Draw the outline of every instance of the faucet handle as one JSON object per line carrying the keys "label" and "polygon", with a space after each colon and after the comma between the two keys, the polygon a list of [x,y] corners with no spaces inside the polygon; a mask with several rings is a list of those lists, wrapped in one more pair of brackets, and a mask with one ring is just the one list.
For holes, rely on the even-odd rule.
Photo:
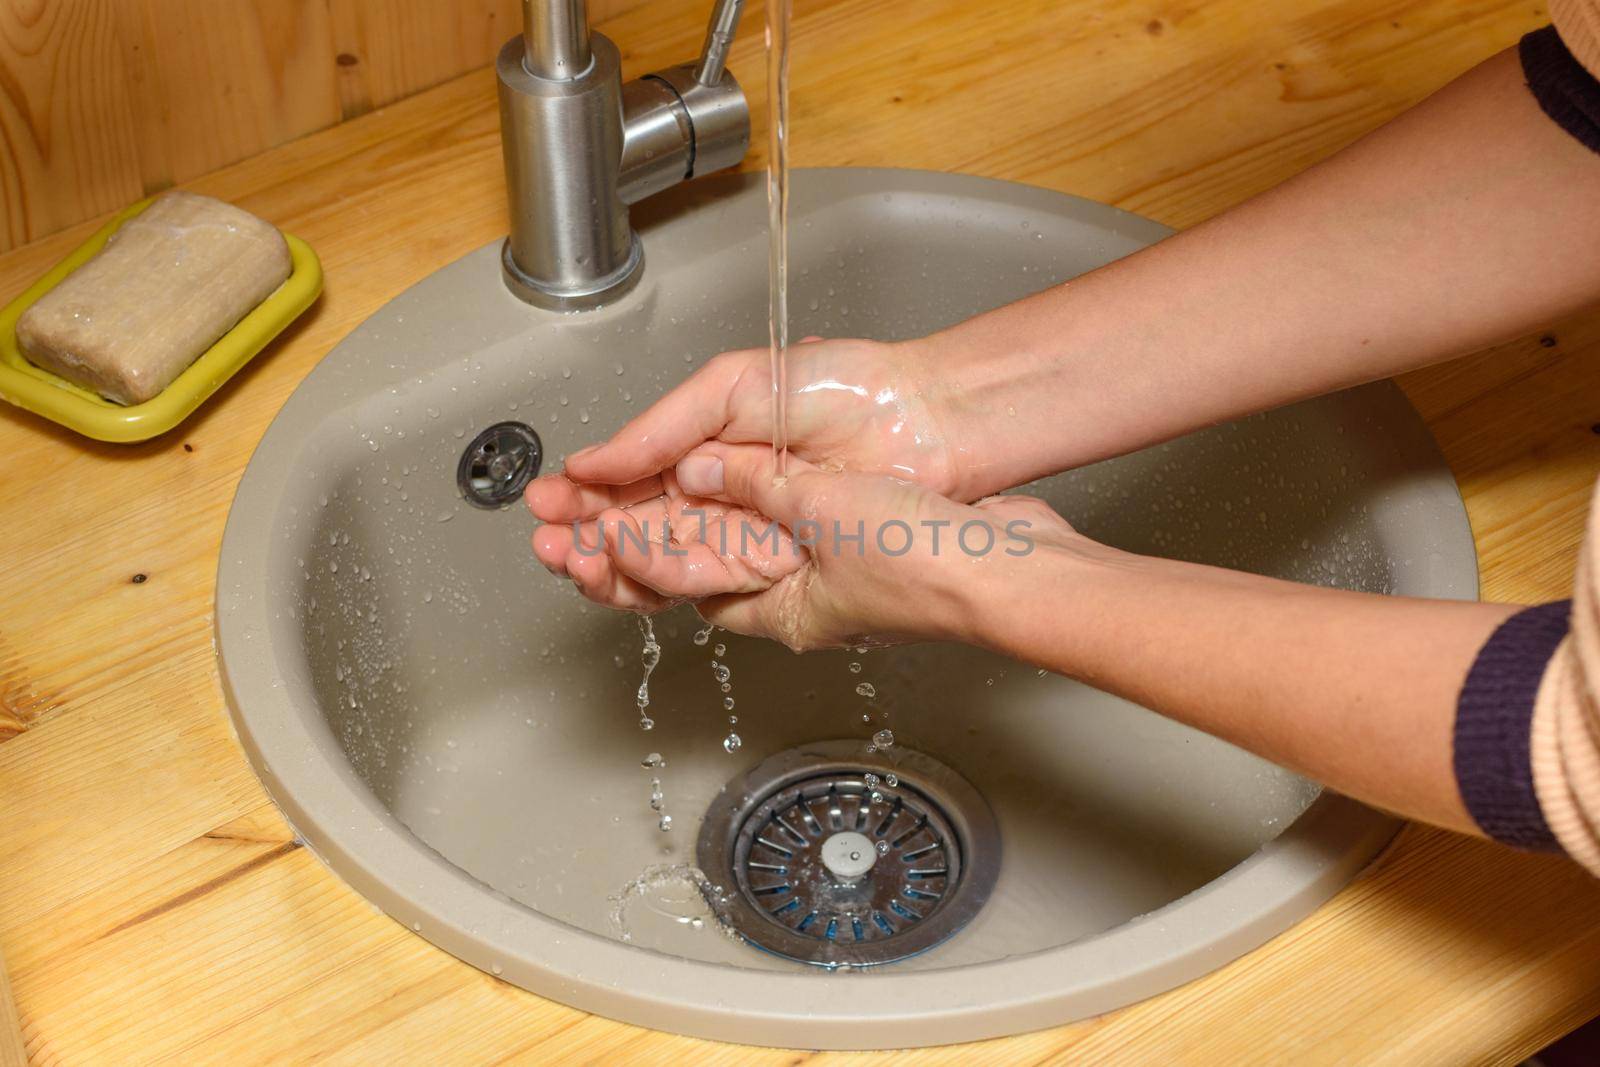
{"label": "faucet handle", "polygon": [[719,85],[725,71],[727,54],[735,36],[743,5],[743,0],[716,0],[709,24],[701,55],[694,68],[694,77],[699,84],[709,87]]}

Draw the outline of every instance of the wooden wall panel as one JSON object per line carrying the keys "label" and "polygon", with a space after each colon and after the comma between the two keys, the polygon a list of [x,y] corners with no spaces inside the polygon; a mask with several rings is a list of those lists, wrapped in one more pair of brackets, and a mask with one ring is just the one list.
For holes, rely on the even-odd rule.
{"label": "wooden wall panel", "polygon": [[339,97],[343,118],[352,117],[491,61],[505,40],[521,31],[521,0],[473,0],[467,3],[418,3],[413,0],[327,0],[333,23],[333,37],[340,74]]}
{"label": "wooden wall panel", "polygon": [[138,156],[119,30],[119,0],[0,0],[0,213],[0,250],[126,203],[140,194]]}
{"label": "wooden wall panel", "polygon": [[[297,137],[387,104],[491,62],[501,44],[520,30],[520,0],[0,0],[0,252]],[[602,21],[644,0],[590,0],[591,18]]]}
{"label": "wooden wall panel", "polygon": [[147,192],[207,172],[304,133],[339,121],[330,20],[324,0],[120,0],[129,29],[129,50],[137,50],[135,73],[146,84],[137,119],[142,182]]}

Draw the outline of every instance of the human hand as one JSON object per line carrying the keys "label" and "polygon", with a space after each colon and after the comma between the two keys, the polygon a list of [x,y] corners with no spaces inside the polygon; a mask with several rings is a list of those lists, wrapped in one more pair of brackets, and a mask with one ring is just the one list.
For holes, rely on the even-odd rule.
{"label": "human hand", "polygon": [[[603,544],[612,582],[580,587],[598,602],[625,607],[640,601],[635,588],[664,604],[691,599],[706,620],[737,632],[774,638],[796,650],[945,638],[973,640],[974,602],[1007,597],[1006,586],[1026,572],[1026,558],[1041,546],[1096,549],[1039,499],[1021,496],[992,497],[973,505],[959,504],[910,482],[880,475],[826,472],[792,456],[786,482],[774,483],[771,450],[763,446],[710,442],[685,457],[670,475],[678,497],[721,509],[709,519],[673,527],[673,540],[663,543],[638,509],[609,509],[602,518],[603,536],[588,530],[578,535],[593,547]],[[679,518],[695,518],[680,506]]]}
{"label": "human hand", "polygon": [[771,521],[747,509],[688,493],[680,485],[673,469],[655,477],[621,487],[586,485],[555,474],[531,482],[526,494],[530,509],[538,516],[570,516],[564,520],[547,521],[532,534],[534,556],[554,575],[570,578],[584,596],[600,604],[649,615],[686,600],[722,593],[765,588],[774,579],[798,569],[803,562],[786,530],[740,553],[697,554],[692,568],[687,567],[670,589],[655,589],[614,564],[619,554],[643,551],[648,540],[665,553],[681,551],[685,543],[739,545],[739,530],[766,527]]}
{"label": "human hand", "polygon": [[[534,554],[553,573],[573,579],[583,593],[598,602],[640,612],[655,612],[676,602],[615,569],[610,554],[594,551],[572,531],[611,529],[624,517],[659,534],[668,521],[721,504],[696,499],[680,490],[672,468],[693,449],[713,440],[731,444],[772,441],[772,395],[769,353],[761,348],[720,354],[602,444],[568,455],[564,472],[536,479],[525,493],[530,511],[546,524],[533,536]],[[948,444],[944,396],[919,345],[808,338],[790,350],[788,426],[792,458],[832,471],[891,473],[941,493],[957,491],[961,450]],[[724,589],[743,588],[737,573],[750,562],[736,553],[721,561],[708,561]],[[792,553],[764,556],[757,554],[772,574],[797,561]],[[717,520],[743,525],[740,515]]]}
{"label": "human hand", "polygon": [[[789,349],[787,379],[789,453],[824,470],[891,474],[948,496],[958,491],[960,448],[952,442],[941,380],[918,342],[890,344],[864,340],[825,340],[810,338]],[[702,442],[772,443],[772,378],[768,350],[750,349],[719,354],[605,442],[568,456],[565,473],[571,481],[596,485],[626,486],[661,475]],[[549,521],[571,521],[579,515],[539,515]]]}

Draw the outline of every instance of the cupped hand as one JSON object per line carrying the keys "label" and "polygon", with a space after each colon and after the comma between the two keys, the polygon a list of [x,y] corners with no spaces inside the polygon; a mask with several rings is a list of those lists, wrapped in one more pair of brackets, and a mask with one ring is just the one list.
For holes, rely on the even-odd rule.
{"label": "cupped hand", "polygon": [[792,456],[787,481],[775,482],[770,448],[715,441],[699,446],[669,474],[675,498],[722,510],[680,528],[675,520],[670,542],[645,535],[639,508],[608,509],[603,538],[584,531],[577,536],[595,545],[602,541],[613,582],[603,587],[580,584],[587,596],[612,606],[634,607],[643,599],[664,604],[693,599],[704,619],[737,632],[774,638],[796,650],[945,638],[972,639],[973,603],[1001,598],[1026,570],[1026,558],[1042,547],[1090,545],[1041,500],[1013,495],[988,498],[973,505],[959,504],[908,481],[874,474],[828,472]]}
{"label": "cupped hand", "polygon": [[[707,443],[770,443],[772,438],[772,379],[767,349],[752,349],[719,354],[605,442],[567,456],[564,472],[535,479],[524,494],[532,514],[547,524],[534,534],[534,555],[553,573],[572,578],[584,594],[597,601],[640,612],[655,612],[693,593],[665,597],[616,569],[608,553],[592,551],[574,531],[608,527],[602,520],[628,517],[659,532],[664,521],[711,503],[682,492],[671,472],[686,454]],[[791,456],[826,471],[889,473],[942,494],[956,491],[960,450],[950,445],[941,388],[916,343],[807,339],[789,350],[788,421]],[[737,570],[748,565],[742,558],[707,564]],[[788,553],[781,559],[770,557],[761,565],[776,568],[795,559]]]}
{"label": "cupped hand", "polygon": [[[527,489],[527,501],[536,515],[570,516],[566,521],[550,521],[535,530],[531,541],[536,559],[554,575],[570,578],[585,597],[607,606],[647,614],[658,612],[687,600],[734,591],[763,589],[774,579],[799,568],[802,562],[786,533],[741,552],[710,553],[703,546],[738,545],[738,529],[769,524],[762,516],[745,508],[684,492],[673,469],[659,476],[621,487],[583,485],[558,475],[535,480]],[[631,562],[630,552],[642,552],[647,544],[685,563],[671,589],[658,589],[636,579],[619,561]],[[695,555],[687,558],[675,554],[692,549]]]}
{"label": "cupped hand", "polygon": [[[892,474],[948,496],[956,491],[959,451],[951,442],[938,376],[915,342],[896,344],[859,340],[807,340],[789,349],[787,378],[788,442],[791,454],[825,470]],[[750,349],[719,354],[602,444],[569,455],[564,473],[571,481],[593,485],[624,486],[657,477],[705,441],[771,444],[773,387],[768,349]],[[539,515],[549,521],[569,521],[578,515]]]}

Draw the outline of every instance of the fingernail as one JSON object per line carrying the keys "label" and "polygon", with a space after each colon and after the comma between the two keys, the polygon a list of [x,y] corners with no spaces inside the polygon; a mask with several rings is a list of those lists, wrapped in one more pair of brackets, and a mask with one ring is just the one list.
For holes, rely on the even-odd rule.
{"label": "fingernail", "polygon": [[689,493],[699,495],[713,495],[722,493],[724,489],[724,464],[720,458],[712,456],[688,456],[679,462],[676,470],[680,488]]}
{"label": "fingernail", "polygon": [[597,451],[602,446],[598,445],[590,445],[571,453],[567,457],[568,464],[573,460],[579,460],[592,454]]}

